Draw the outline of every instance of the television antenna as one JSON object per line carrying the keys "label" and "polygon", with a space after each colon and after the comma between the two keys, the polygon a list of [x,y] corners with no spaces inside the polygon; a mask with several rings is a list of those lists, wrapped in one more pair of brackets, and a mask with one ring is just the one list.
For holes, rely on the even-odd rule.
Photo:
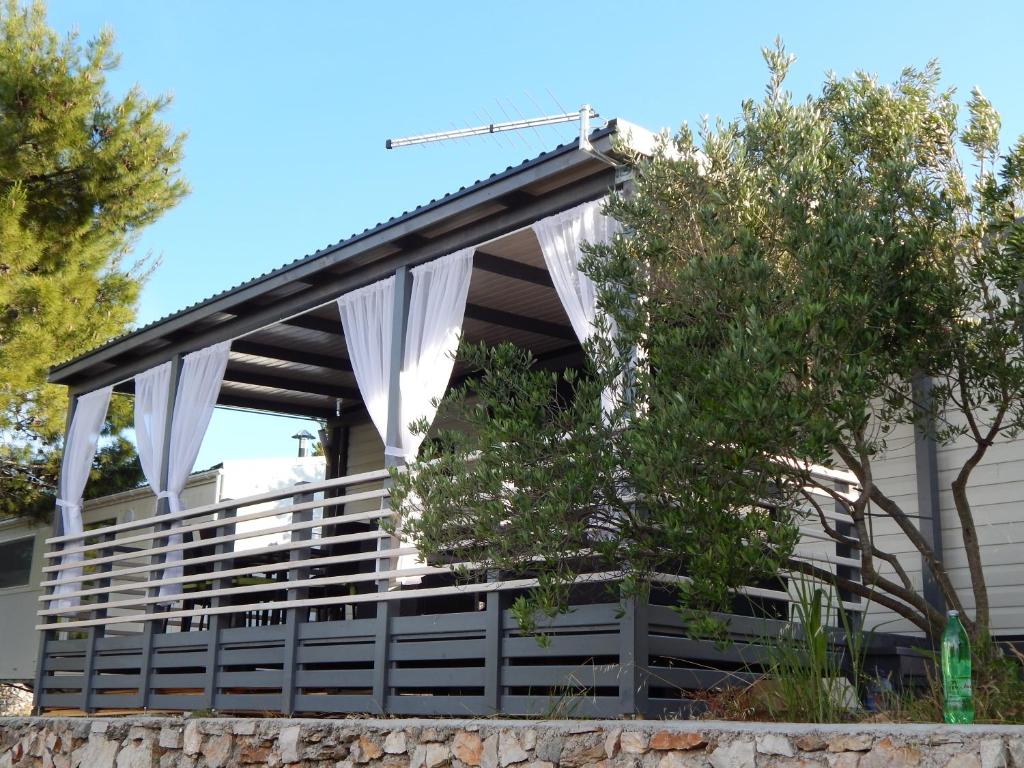
{"label": "television antenna", "polygon": [[590,132],[590,120],[600,116],[590,105],[585,104],[576,112],[568,112],[540,117],[502,122],[493,122],[485,125],[385,140],[386,149],[395,149],[403,147],[505,132],[558,124],[579,121],[581,142],[585,141]]}

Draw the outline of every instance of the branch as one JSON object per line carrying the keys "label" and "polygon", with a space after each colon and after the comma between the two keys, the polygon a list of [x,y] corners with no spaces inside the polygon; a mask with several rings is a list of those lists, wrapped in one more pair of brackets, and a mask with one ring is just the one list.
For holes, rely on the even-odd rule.
{"label": "branch", "polygon": [[927,617],[906,604],[860,582],[842,577],[829,571],[802,561],[790,560],[786,565],[791,571],[818,579],[823,582],[831,584],[837,589],[849,592],[888,608],[915,625],[928,635],[937,636],[941,633],[943,625],[941,618],[936,624],[930,624]]}

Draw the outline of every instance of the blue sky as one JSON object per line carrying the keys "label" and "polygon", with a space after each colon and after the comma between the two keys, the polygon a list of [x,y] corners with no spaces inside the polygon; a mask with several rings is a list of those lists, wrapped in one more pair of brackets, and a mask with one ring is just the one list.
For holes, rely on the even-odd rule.
{"label": "blue sky", "polygon": [[[392,151],[383,149],[386,138],[577,108],[591,102],[604,118],[618,116],[655,130],[698,121],[702,115],[734,117],[743,98],[761,95],[766,77],[759,49],[780,35],[797,58],[787,85],[798,97],[818,90],[827,70],[843,75],[861,68],[892,81],[903,67],[939,58],[948,84],[965,100],[972,85],[979,85],[1002,113],[1004,142],[1024,133],[1024,102],[1019,74],[1024,5],[1017,2],[772,2],[756,3],[612,2],[402,3],[220,1],[50,0],[49,21],[61,34],[75,28],[87,39],[107,24],[115,31],[123,62],[108,82],[116,94],[137,83],[150,95],[169,91],[175,98],[165,117],[177,130],[188,132],[183,170],[193,189],[191,196],[143,234],[137,247],[162,259],[141,297],[139,323],[151,321],[572,138],[572,127]],[[292,454],[299,421],[218,411],[196,466],[207,466],[222,459]]]}

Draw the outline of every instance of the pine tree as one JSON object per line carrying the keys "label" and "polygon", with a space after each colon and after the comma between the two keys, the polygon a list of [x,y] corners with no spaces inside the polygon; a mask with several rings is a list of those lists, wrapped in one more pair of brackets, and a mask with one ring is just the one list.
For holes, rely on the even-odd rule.
{"label": "pine tree", "polygon": [[[184,136],[175,134],[159,117],[170,97],[146,98],[136,86],[121,98],[113,98],[105,88],[105,73],[119,65],[110,29],[82,45],[74,33],[62,40],[46,25],[45,6],[39,1],[23,7],[9,0],[0,9],[0,441],[0,514],[17,514],[49,507],[55,482],[66,409],[64,389],[44,383],[48,366],[78,355],[127,329],[134,318],[136,300],[148,266],[145,261],[127,262],[139,232],[188,193],[179,172]],[[106,466],[119,472],[130,464],[128,445],[115,439],[97,461],[97,471]],[[108,431],[116,436],[128,413],[123,404],[113,408]]]}

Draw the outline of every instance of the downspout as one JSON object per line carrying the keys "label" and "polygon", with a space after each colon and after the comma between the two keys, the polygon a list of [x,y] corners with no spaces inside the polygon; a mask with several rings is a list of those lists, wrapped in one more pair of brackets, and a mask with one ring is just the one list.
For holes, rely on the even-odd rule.
{"label": "downspout", "polygon": [[[942,536],[935,417],[933,413],[932,382],[930,377],[922,373],[916,373],[912,379],[912,396],[915,414],[914,427],[914,441],[919,530],[940,564],[944,562],[943,540]],[[945,613],[946,607],[944,596],[929,567],[926,558],[922,554],[921,563],[923,594],[927,603],[941,613]]]}

